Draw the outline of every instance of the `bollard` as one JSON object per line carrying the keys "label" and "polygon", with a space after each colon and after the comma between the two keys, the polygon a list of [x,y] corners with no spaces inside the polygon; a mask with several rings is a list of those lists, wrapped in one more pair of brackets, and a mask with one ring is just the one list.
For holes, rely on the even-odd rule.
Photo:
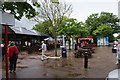
{"label": "bollard", "polygon": [[85,52],[84,57],[84,68],[88,68],[88,52]]}

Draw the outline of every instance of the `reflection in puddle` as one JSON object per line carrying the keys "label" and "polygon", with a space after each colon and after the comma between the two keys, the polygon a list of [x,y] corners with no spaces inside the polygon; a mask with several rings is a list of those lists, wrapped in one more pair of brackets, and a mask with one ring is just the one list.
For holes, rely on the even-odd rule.
{"label": "reflection in puddle", "polygon": [[61,68],[69,68],[73,67],[72,62],[73,61],[70,61],[68,62],[67,58],[61,58],[61,60],[50,61],[48,62],[43,62],[43,64],[39,66],[42,66],[48,68],[54,69]]}

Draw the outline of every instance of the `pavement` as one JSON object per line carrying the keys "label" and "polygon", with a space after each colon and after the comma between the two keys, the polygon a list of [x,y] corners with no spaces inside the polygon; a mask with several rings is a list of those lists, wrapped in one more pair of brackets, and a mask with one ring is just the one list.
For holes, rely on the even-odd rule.
{"label": "pavement", "polygon": [[[68,51],[67,52],[67,58],[51,58],[47,60],[41,61],[40,56],[42,55],[34,54],[24,55],[25,53],[20,56],[19,57],[17,64],[17,69],[16,73],[13,73],[9,74],[9,77],[12,78],[106,78],[109,72],[113,70],[118,68],[118,67],[115,63],[115,54],[111,52],[112,47],[95,47],[95,53],[93,53],[91,58],[89,58],[88,63],[88,67],[89,68],[85,69],[83,63],[84,65],[84,58],[75,58],[74,55],[74,50]],[[49,55],[54,55],[54,51],[50,51],[46,54]],[[3,68],[3,72],[4,74],[5,71],[4,66]],[[59,55],[61,53],[59,49],[58,52]],[[3,74],[3,76],[4,77],[5,75]]]}

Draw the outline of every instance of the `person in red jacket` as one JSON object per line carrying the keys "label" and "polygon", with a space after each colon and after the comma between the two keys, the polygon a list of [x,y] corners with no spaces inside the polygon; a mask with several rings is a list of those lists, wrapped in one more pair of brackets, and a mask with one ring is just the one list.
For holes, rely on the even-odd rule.
{"label": "person in red jacket", "polygon": [[18,46],[15,46],[14,42],[11,42],[9,48],[8,46],[8,50],[9,62],[10,62],[9,66],[10,74],[13,70],[14,73],[16,70],[16,65],[19,52],[18,48],[16,47]]}

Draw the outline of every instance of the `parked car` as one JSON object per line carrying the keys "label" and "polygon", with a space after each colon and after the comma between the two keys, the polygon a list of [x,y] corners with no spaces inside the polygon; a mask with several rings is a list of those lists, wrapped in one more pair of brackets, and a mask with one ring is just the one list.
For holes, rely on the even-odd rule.
{"label": "parked car", "polygon": [[107,80],[120,80],[120,69],[116,69],[108,73],[108,75],[106,79]]}

